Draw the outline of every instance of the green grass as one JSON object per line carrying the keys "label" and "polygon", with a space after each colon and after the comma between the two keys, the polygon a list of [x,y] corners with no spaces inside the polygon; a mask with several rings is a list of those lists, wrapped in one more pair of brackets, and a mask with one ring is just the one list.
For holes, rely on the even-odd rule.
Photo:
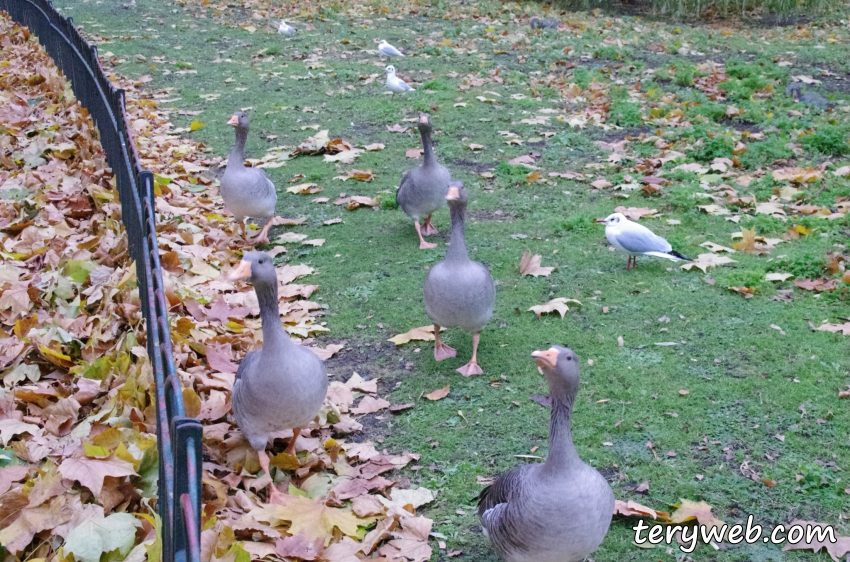
{"label": "green grass", "polygon": [[[608,168],[607,155],[593,141],[618,142],[636,130],[660,136],[694,162],[732,156],[742,119],[751,132],[768,131],[764,140],[746,139],[741,172],[769,171],[746,188],[764,202],[777,186],[768,173],[777,160],[808,166],[846,153],[847,115],[840,104],[834,114],[814,114],[783,96],[788,72],[770,61],[794,50],[794,74],[816,66],[838,73],[849,71],[848,32],[827,20],[800,38],[795,28],[740,29],[725,36],[714,28],[682,26],[680,34],[667,24],[575,14],[564,16],[586,31],[532,34],[509,19],[524,10],[539,14],[538,5],[482,4],[477,12],[494,14],[492,25],[450,16],[448,2],[419,8],[419,13],[364,26],[363,19],[383,18],[380,1],[361,12],[338,5],[309,20],[316,30],[304,31],[305,16],[293,20],[301,30],[294,39],[284,39],[244,12],[145,0],[129,11],[118,4],[57,1],[88,32],[110,38],[98,51],[126,60],[116,71],[132,76],[152,74],[151,89],[171,88],[171,120],[181,128],[197,118],[207,126],[191,135],[224,157],[234,139],[226,121],[235,109],[249,107],[253,119],[248,154],[260,158],[271,145],[296,146],[318,127],[357,145],[384,142],[386,149],[362,154],[353,165],[334,166],[317,157],[299,157],[269,172],[279,188],[279,213],[308,218],[301,232],[328,240],[319,248],[290,245],[282,261],[314,266],[318,301],[327,306],[328,341],[345,342],[350,350],[327,363],[334,376],[382,377],[382,390],[393,403],[416,401],[416,408],[371,423],[369,431],[389,449],[421,452],[420,469],[404,476],[440,493],[427,512],[450,550],[463,550],[463,560],[495,561],[475,517],[476,476],[492,476],[522,462],[513,455],[546,453],[548,411],[528,398],[547,390],[528,354],[553,344],[568,344],[582,358],[582,382],[574,419],[575,442],[583,459],[604,472],[617,496],[666,510],[681,498],[708,501],[717,516],[731,523],[753,513],[760,524],[788,523],[795,518],[828,522],[850,535],[846,524],[850,421],[837,389],[848,385],[848,338],[809,329],[809,324],[848,316],[846,294],[813,294],[794,289],[792,302],[773,299],[793,284],[763,282],[765,272],[780,271],[815,277],[822,274],[826,252],[847,243],[848,222],[744,216],[739,225],[697,210],[706,191],[693,173],[663,170],[673,183],[650,200],[633,190],[626,201],[583,182],[549,177],[551,184],[528,184],[528,170],[506,161],[536,151],[541,172],[583,172],[625,184],[631,160]],[[467,235],[471,256],[489,265],[498,285],[496,311],[481,340],[480,361],[487,375],[466,379],[454,372],[471,354],[471,336],[451,329],[445,341],[458,349],[458,359],[435,363],[428,342],[395,348],[386,338],[428,322],[422,303],[422,283],[428,267],[443,257],[445,247],[419,252],[411,222],[392,203],[401,172],[417,163],[403,154],[419,142],[415,132],[389,133],[386,127],[415,118],[420,110],[432,113],[439,159],[471,190]],[[704,240],[731,246],[731,233],[755,226],[759,235],[779,238],[793,222],[818,228],[812,235],[779,245],[767,257],[735,253],[732,266],[688,273],[667,262],[643,258],[635,271],[625,272],[625,256],[610,252],[601,227],[591,222],[620,205],[657,207],[664,215],[642,221],[688,256],[704,253]],[[628,130],[570,126],[539,110],[566,107],[572,114],[597,102],[560,99],[557,79],[588,89],[594,81],[623,88],[651,82],[644,70],[654,69],[653,96],[633,101],[626,90],[610,92],[609,121]],[[419,56],[403,58],[395,67],[424,84],[417,93],[393,99],[383,93],[383,61],[366,53],[378,35]],[[714,101],[690,89],[700,78],[701,55],[650,52],[646,45],[675,43],[719,61],[744,57],[727,68],[729,101]],[[631,521],[617,519],[594,561],[674,560],[664,549],[645,551],[632,545]],[[321,195],[382,195],[381,209],[351,211],[283,191],[298,173],[326,188]],[[742,545],[721,551],[699,546],[697,560],[829,560],[827,555]],[[850,195],[846,178],[807,185],[805,195],[818,204],[834,204],[836,194]],[[526,309],[560,295],[584,303],[566,315],[537,318]],[[524,248],[543,255],[543,265],[559,267],[550,277],[519,277],[518,264]],[[371,184],[332,179],[351,167],[375,172]],[[689,125],[667,125],[661,119],[684,103]],[[421,395],[450,383],[450,397],[432,404]],[[743,464],[779,484],[770,488],[741,474]],[[727,286],[756,286],[758,295],[746,301]],[[646,159],[659,151],[636,140],[629,147]],[[443,241],[449,233],[448,213],[434,216]],[[737,121],[726,118],[726,105],[749,108]],[[629,47],[602,45],[611,28]],[[651,487],[645,496],[625,489],[646,479]],[[524,145],[508,145],[499,130],[515,133]],[[521,123],[540,114],[551,117],[546,124]],[[338,216],[345,224],[322,227],[322,221]],[[756,41],[763,66],[748,55]],[[838,102],[847,94],[830,81]],[[486,146],[479,153],[468,149],[469,142]],[[255,25],[253,35],[234,23]],[[622,59],[641,56],[640,67]]]}

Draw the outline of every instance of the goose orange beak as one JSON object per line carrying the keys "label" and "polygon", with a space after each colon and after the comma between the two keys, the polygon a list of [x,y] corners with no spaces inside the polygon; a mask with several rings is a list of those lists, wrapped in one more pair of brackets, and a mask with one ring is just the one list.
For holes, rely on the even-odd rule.
{"label": "goose orange beak", "polygon": [[238,125],[238,118],[235,114],[231,116],[231,118],[227,121],[227,125],[234,126]]}
{"label": "goose orange beak", "polygon": [[447,191],[446,199],[450,201],[458,200],[460,198],[459,189],[453,186],[448,188],[448,193]]}
{"label": "goose orange beak", "polygon": [[421,114],[419,118],[419,123],[422,124],[428,124],[429,122],[429,116],[426,114]]}
{"label": "goose orange beak", "polygon": [[237,268],[232,271],[228,277],[232,281],[241,279],[250,278],[252,274],[251,262],[245,260],[241,260]]}
{"label": "goose orange beak", "polygon": [[554,369],[557,363],[558,351],[553,348],[549,348],[551,349],[534,351],[531,355],[536,361],[539,367],[550,369]]}
{"label": "goose orange beak", "polygon": [[596,218],[595,223],[601,223],[603,224],[607,221],[604,219],[597,219]]}

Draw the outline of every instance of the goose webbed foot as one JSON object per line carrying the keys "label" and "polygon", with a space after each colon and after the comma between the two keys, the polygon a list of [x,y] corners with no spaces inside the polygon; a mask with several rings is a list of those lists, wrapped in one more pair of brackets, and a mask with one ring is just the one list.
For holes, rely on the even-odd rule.
{"label": "goose webbed foot", "polygon": [[421,232],[423,236],[427,236],[439,234],[438,230],[431,224],[431,214],[425,220],[422,226]]}
{"label": "goose webbed foot", "polygon": [[456,370],[458,372],[464,376],[478,375],[483,374],[483,371],[477,362],[477,350],[480,339],[480,333],[473,333],[473,353],[469,362],[462,367]]}
{"label": "goose webbed foot", "polygon": [[445,344],[439,343],[441,344],[435,344],[434,351],[434,355],[435,361],[441,361],[447,359],[452,358],[456,356],[456,350]]}
{"label": "goose webbed foot", "polygon": [[269,488],[268,503],[285,503],[286,499],[286,495],[279,491],[275,486],[270,471],[268,454],[264,451],[257,451],[258,455],[258,459],[262,469],[269,478],[270,479]]}
{"label": "goose webbed foot", "polygon": [[420,241],[419,249],[431,249],[436,247],[436,244],[425,241],[422,230],[422,227],[417,219],[414,224],[415,224],[415,228]]}
{"label": "goose webbed foot", "polygon": [[271,218],[268,218],[260,233],[254,238],[250,241],[254,245],[265,244],[269,244],[268,232],[272,224]]}
{"label": "goose webbed foot", "polygon": [[435,336],[434,355],[435,361],[440,361],[451,358],[456,357],[456,350],[445,344],[440,341],[440,326],[435,324],[434,329]]}
{"label": "goose webbed foot", "polygon": [[464,376],[470,376],[483,374],[483,371],[476,361],[473,359],[468,362],[467,364],[460,368],[455,370]]}

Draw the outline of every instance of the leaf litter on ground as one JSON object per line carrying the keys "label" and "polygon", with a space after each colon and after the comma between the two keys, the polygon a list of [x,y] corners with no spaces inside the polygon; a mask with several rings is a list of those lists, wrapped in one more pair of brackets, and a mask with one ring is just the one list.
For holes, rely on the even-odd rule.
{"label": "leaf litter on ground", "polygon": [[[13,450],[18,464],[1,469],[5,516],[0,542],[12,553],[31,556],[42,542],[36,535],[57,537],[38,553],[44,558],[61,545],[79,561],[94,562],[113,550],[135,560],[159,551],[158,516],[150,507],[157,494],[156,420],[152,371],[145,351],[134,264],[129,261],[115,185],[91,122],[46,54],[26,32],[2,17],[2,58],[18,71],[0,76],[3,121],[28,123],[1,133],[15,148],[33,156],[4,174],[5,187],[19,187],[26,194],[23,200],[0,199],[5,216],[30,217],[5,226],[14,258],[4,261],[0,316],[9,336],[0,341],[0,365],[5,391],[0,399],[0,439]],[[257,346],[261,335],[258,303],[250,287],[234,285],[221,277],[242,258],[237,223],[226,211],[211,177],[220,160],[199,143],[170,134],[169,111],[157,105],[170,91],[140,91],[135,82],[115,76],[113,81],[127,92],[127,108],[142,166],[155,173],[160,251],[168,293],[175,362],[187,405],[205,424],[204,435],[202,551],[204,559],[216,562],[246,554],[315,555],[334,562],[377,553],[421,561],[430,558],[430,520],[414,513],[434,495],[420,487],[418,501],[381,503],[379,496],[393,498],[406,491],[386,476],[418,459],[418,454],[380,452],[369,442],[349,442],[348,436],[363,427],[352,417],[387,407],[374,382],[353,374],[346,383],[333,381],[318,419],[299,439],[296,457],[280,452],[291,431],[274,435],[271,450],[278,477],[290,483],[286,505],[266,505],[256,492],[264,487],[255,451],[243,439],[231,416],[229,395],[238,358]],[[278,267],[281,320],[292,335],[325,359],[342,350],[340,345],[315,346],[315,336],[328,331],[322,322],[323,307],[307,299],[320,287],[296,282],[314,271],[303,264]],[[29,135],[32,126],[52,122],[50,135]],[[178,222],[195,226],[181,234],[167,225]],[[304,219],[281,219],[274,224],[297,225]],[[21,214],[21,204],[38,210],[34,215]],[[351,149],[328,142],[339,153]],[[7,103],[14,97],[32,103]]]}

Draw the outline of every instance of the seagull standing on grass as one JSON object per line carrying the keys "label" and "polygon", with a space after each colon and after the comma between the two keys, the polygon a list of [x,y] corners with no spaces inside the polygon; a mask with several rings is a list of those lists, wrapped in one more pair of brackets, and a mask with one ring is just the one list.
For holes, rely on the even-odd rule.
{"label": "seagull standing on grass", "polygon": [[289,25],[284,21],[282,20],[278,27],[278,33],[285,35],[294,35],[297,30],[293,27]]}
{"label": "seagull standing on grass", "polygon": [[614,213],[603,219],[597,219],[596,223],[604,223],[606,239],[617,249],[628,253],[627,270],[636,266],[636,255],[643,255],[659,257],[676,261],[692,261],[691,259],[675,251],[667,240],[655,234],[644,226],[630,220],[621,213]]}
{"label": "seagull standing on grass", "polygon": [[403,93],[409,91],[416,91],[412,87],[403,80],[397,77],[395,68],[391,65],[386,67],[387,78],[386,83],[387,89],[393,92],[393,97],[395,93]]}
{"label": "seagull standing on grass", "polygon": [[385,40],[380,40],[378,47],[378,51],[384,55],[389,57],[406,56],[392,45]]}

